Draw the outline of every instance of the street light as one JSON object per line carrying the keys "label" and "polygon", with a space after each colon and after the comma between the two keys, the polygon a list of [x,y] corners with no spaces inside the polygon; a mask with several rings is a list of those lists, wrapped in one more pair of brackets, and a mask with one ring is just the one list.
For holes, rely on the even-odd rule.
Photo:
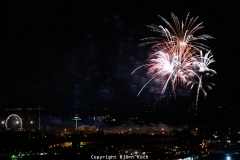
{"label": "street light", "polygon": [[14,160],[16,158],[18,158],[14,155],[11,156],[12,160]]}
{"label": "street light", "polygon": [[5,120],[1,121],[1,123],[3,126],[4,128],[5,121],[3,121]]}
{"label": "street light", "polygon": [[72,120],[76,120],[76,132],[77,130],[77,121],[82,119],[79,117],[78,116],[78,115],[79,114],[75,115],[75,118],[74,116]]}

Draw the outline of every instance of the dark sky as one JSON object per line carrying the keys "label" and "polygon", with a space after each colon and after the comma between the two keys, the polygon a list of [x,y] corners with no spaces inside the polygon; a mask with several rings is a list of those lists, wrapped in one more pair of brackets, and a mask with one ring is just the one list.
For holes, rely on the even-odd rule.
{"label": "dark sky", "polygon": [[45,1],[33,2],[11,1],[1,5],[1,14],[0,80],[0,98],[1,104],[8,104],[21,105],[59,105],[74,106],[81,109],[91,106],[111,107],[116,106],[131,109],[138,106],[140,102],[151,106],[155,100],[155,95],[151,88],[152,84],[144,90],[140,97],[136,97],[139,91],[149,78],[145,70],[140,70],[131,77],[131,72],[137,67],[145,63],[151,46],[140,47],[140,39],[151,36],[159,36],[149,30],[145,25],[151,24],[164,25],[158,16],[159,14],[171,22],[170,12],[175,13],[180,19],[184,19],[189,11],[191,17],[200,16],[198,22],[204,22],[205,28],[198,32],[209,34],[216,38],[205,42],[213,52],[216,61],[211,67],[219,73],[211,81],[217,85],[208,95],[207,100],[201,104],[209,107],[214,104],[235,106],[239,104],[238,92],[239,88],[238,77],[239,73],[238,60],[239,44],[238,13],[237,4],[226,2],[211,3],[202,1],[163,1],[121,1],[104,1],[61,1],[56,3]]}

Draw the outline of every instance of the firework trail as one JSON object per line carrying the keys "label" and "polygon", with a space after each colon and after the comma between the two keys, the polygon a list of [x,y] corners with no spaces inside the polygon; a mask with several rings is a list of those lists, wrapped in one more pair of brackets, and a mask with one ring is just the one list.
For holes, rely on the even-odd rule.
{"label": "firework trail", "polygon": [[[204,95],[205,98],[207,95],[206,91],[203,89],[202,82],[202,74],[205,73],[206,73],[205,76],[207,76],[210,74],[208,73],[216,74],[216,71],[208,68],[208,65],[216,61],[213,58],[213,56],[209,50],[203,57],[202,51],[200,51],[200,58],[199,56],[200,62],[198,64],[199,70],[199,74],[200,74],[199,78],[199,82],[197,90],[196,101],[196,108],[198,103],[198,98],[200,89],[201,89]],[[210,90],[213,88],[209,85],[206,85],[206,87]],[[212,86],[214,85],[213,83]]]}
{"label": "firework trail", "polygon": [[[201,90],[206,98],[207,93],[203,88],[202,79],[203,75],[208,76],[209,73],[216,74],[216,71],[208,68],[209,64],[214,62],[213,56],[207,46],[197,41],[204,40],[214,38],[210,36],[205,34],[196,36],[192,35],[197,31],[203,28],[202,22],[195,25],[194,24],[198,18],[193,18],[189,19],[189,13],[184,22],[180,22],[178,18],[172,12],[171,16],[174,23],[172,26],[167,20],[160,16],[159,16],[166,24],[169,28],[165,28],[161,25],[147,25],[152,31],[157,32],[161,34],[161,38],[155,37],[144,38],[143,40],[149,41],[144,43],[141,45],[153,44],[153,52],[149,56],[147,61],[148,63],[140,66],[135,69],[132,74],[140,68],[144,67],[148,68],[148,72],[151,76],[151,78],[141,89],[138,94],[138,96],[147,85],[153,80],[158,83],[160,82],[162,90],[161,95],[164,93],[168,85],[171,84],[172,88],[172,92],[175,94],[176,87],[180,85],[181,86],[186,87],[190,86],[190,91],[196,83],[198,85],[197,89],[196,102],[196,107],[198,102],[199,91]],[[206,85],[207,88],[211,89],[211,85]],[[208,52],[203,55],[203,51]]]}

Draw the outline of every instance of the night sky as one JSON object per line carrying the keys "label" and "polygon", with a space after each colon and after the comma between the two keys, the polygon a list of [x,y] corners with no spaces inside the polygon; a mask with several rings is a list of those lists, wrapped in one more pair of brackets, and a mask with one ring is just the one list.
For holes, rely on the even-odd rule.
{"label": "night sky", "polygon": [[[182,21],[190,11],[190,17],[199,17],[198,22],[204,22],[205,27],[195,34],[208,34],[216,38],[203,42],[210,47],[216,61],[210,67],[218,72],[210,81],[217,85],[208,94],[207,100],[200,98],[200,105],[203,111],[214,113],[219,106],[226,106],[239,107],[239,85],[238,81],[239,69],[239,63],[238,54],[239,50],[238,5],[233,3],[225,2],[212,3],[201,1],[181,1],[177,3],[173,1],[123,1],[103,1],[62,1],[55,3],[46,1],[36,2],[9,1],[1,6],[1,16],[0,79],[0,98],[1,108],[11,105],[20,106],[66,106],[66,111],[75,108],[80,111],[93,106],[112,108],[117,111],[122,110],[127,111],[142,108],[139,106],[153,106],[157,96],[154,90],[157,84],[149,84],[137,98],[137,94],[149,78],[145,69],[141,69],[131,76],[131,72],[137,67],[146,63],[147,56],[151,50],[151,46],[138,46],[142,43],[139,39],[154,36],[161,36],[149,30],[146,25],[150,24],[165,25],[158,16],[159,14],[171,22],[170,12],[176,14]],[[179,103],[188,107],[195,94],[181,91],[179,95]],[[162,107],[166,100],[157,103],[156,107]]]}

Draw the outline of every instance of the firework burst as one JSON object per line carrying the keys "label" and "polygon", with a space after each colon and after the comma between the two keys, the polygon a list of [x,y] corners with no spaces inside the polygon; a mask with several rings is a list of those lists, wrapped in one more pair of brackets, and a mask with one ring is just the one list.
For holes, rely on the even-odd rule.
{"label": "firework burst", "polygon": [[[168,28],[165,28],[161,25],[158,26],[154,25],[150,25],[148,26],[152,31],[160,33],[163,35],[159,38],[155,37],[146,38],[142,40],[149,40],[141,45],[153,44],[153,53],[149,54],[148,63],[138,67],[132,72],[132,74],[137,70],[142,67],[148,67],[148,72],[151,76],[151,79],[145,83],[145,84],[139,92],[138,96],[147,85],[153,80],[158,83],[161,82],[162,89],[161,94],[164,93],[169,83],[171,84],[174,95],[177,86],[190,87],[191,90],[195,84],[198,84],[197,90],[196,103],[196,107],[198,102],[199,91],[202,90],[205,98],[206,94],[207,95],[205,90],[203,88],[202,79],[203,75],[208,76],[210,73],[215,74],[217,72],[207,67],[214,62],[213,56],[211,52],[206,45],[198,42],[200,40],[205,40],[213,37],[209,35],[203,34],[205,35],[194,36],[193,34],[197,31],[203,28],[202,22],[194,25],[198,17],[189,19],[189,13],[184,22],[180,22],[178,18],[174,14],[170,14],[174,22],[172,26],[167,20],[160,16],[159,16],[166,24]],[[210,89],[211,89],[211,85],[205,85]],[[208,52],[203,55],[203,51]]]}
{"label": "firework burst", "polygon": [[161,25],[158,26],[153,24],[151,25],[147,25],[153,32],[157,32],[161,34],[161,37],[152,37],[141,39],[144,40],[152,40],[149,42],[150,41],[141,44],[143,45],[150,44],[155,44],[153,47],[157,46],[162,49],[164,50],[165,48],[165,42],[167,41],[171,48],[177,52],[175,53],[177,53],[181,54],[186,48],[190,48],[194,50],[203,50],[208,51],[208,46],[198,42],[200,40],[205,40],[213,38],[212,36],[205,34],[196,36],[192,35],[197,31],[205,27],[201,25],[203,24],[203,22],[199,23],[196,25],[194,25],[198,17],[189,19],[189,13],[186,17],[185,22],[182,21],[181,24],[177,16],[172,13],[171,16],[173,21],[173,25],[161,16],[159,16],[167,26],[169,28],[165,28]]}

